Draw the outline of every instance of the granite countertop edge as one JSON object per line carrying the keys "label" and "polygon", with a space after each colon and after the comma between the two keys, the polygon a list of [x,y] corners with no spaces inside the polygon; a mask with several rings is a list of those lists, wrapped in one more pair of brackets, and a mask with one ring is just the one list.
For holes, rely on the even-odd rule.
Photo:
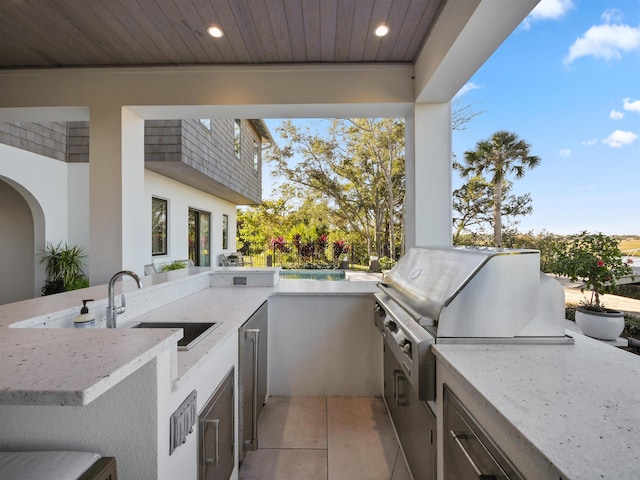
{"label": "granite countertop edge", "polygon": [[[190,351],[177,351],[177,375],[171,379],[174,391],[184,384],[250,316],[270,296],[305,295],[347,296],[369,294],[376,292],[375,282],[365,281],[361,282],[293,280],[284,280],[271,287],[249,286],[213,286],[190,293],[167,304],[154,308],[120,323],[123,328],[118,328],[105,335],[105,329],[41,328],[15,328],[15,323],[30,325],[27,302],[20,302],[14,306],[21,315],[15,320],[13,328],[5,319],[11,317],[13,305],[0,306],[0,316],[5,318],[4,326],[0,326],[0,343],[5,342],[4,348],[0,349],[0,358],[4,367],[0,365],[0,405],[86,405],[98,397],[169,347],[177,349],[176,343],[182,336],[181,331],[160,330],[155,334],[125,327],[140,321],[176,321],[176,316],[191,312],[194,321],[199,321],[204,312],[225,304],[228,308],[221,325]],[[95,356],[96,343],[113,342],[118,342],[117,355],[111,355],[111,362],[103,367],[97,365],[93,367],[56,353],[55,344],[43,341],[44,336],[56,342],[84,336],[95,345],[78,345],[77,357],[84,358]],[[40,372],[53,355],[60,355],[69,377],[65,377],[65,372],[54,372],[54,381],[48,382]],[[27,351],[40,348],[43,358],[24,358],[24,364],[15,363],[19,373],[8,371],[12,358],[22,350]],[[66,292],[72,295],[55,299],[54,303],[58,309],[72,311],[81,294],[77,292]],[[43,313],[43,298],[34,301],[38,317]],[[75,374],[83,369],[96,370],[83,377],[78,381]],[[132,295],[127,305],[135,306],[136,298]],[[25,375],[30,373],[35,378],[31,385]],[[134,353],[127,351],[136,344],[140,349]],[[93,292],[102,292],[102,286],[91,287]],[[204,272],[195,272],[185,278],[200,276]],[[172,284],[178,284],[182,277],[178,277]],[[148,340],[139,346],[142,337]],[[14,344],[19,337],[20,346]]]}

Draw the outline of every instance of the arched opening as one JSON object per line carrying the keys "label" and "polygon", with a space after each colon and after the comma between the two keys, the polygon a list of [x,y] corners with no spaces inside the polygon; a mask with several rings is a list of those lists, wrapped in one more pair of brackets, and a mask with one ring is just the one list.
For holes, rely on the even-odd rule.
{"label": "arched opening", "polygon": [[37,260],[39,251],[44,245],[44,217],[40,206],[33,196],[21,186],[5,177],[0,177],[0,235],[0,270],[11,277],[3,283],[3,287],[0,291],[0,304],[8,303],[31,298],[39,295],[39,286],[43,281],[43,276]]}

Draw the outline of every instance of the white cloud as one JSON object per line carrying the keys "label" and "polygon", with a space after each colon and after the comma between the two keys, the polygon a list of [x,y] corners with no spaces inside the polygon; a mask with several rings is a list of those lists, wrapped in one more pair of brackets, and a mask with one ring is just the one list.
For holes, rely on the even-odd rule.
{"label": "white cloud", "polygon": [[593,139],[589,140],[586,140],[581,142],[582,145],[585,146],[593,146],[597,144],[597,139]]}
{"label": "white cloud", "polygon": [[546,20],[556,20],[560,18],[570,10],[574,8],[573,0],[542,0],[531,12],[522,23],[521,28],[525,30],[529,30],[531,26],[531,21]]}
{"label": "white cloud", "polygon": [[630,111],[634,111],[640,113],[640,100],[636,100],[632,101],[631,100],[630,98],[627,98],[623,99],[623,106],[624,110]]}
{"label": "white cloud", "polygon": [[623,13],[619,9],[614,8],[608,9],[601,15],[601,19],[606,23],[618,23],[622,21],[623,17]]}
{"label": "white cloud", "polygon": [[568,148],[564,149],[562,149],[559,151],[559,155],[564,157],[568,157],[571,156],[572,152],[572,150]]}
{"label": "white cloud", "polygon": [[555,20],[563,16],[570,10],[574,8],[573,0],[542,0],[533,10],[530,15],[533,20],[544,20],[548,19]]}
{"label": "white cloud", "polygon": [[625,114],[622,112],[614,110],[611,110],[610,114],[609,115],[611,119],[618,120],[623,119]]}
{"label": "white cloud", "polygon": [[590,27],[585,34],[577,39],[569,48],[569,52],[564,60],[566,64],[570,63],[579,57],[590,56],[606,60],[617,59],[621,59],[622,53],[640,49],[640,28],[635,28],[627,25],[617,24],[603,24]]}
{"label": "white cloud", "polygon": [[615,130],[607,137],[602,142],[611,147],[619,148],[625,145],[628,145],[636,141],[638,137],[635,133],[628,131]]}
{"label": "white cloud", "polygon": [[467,93],[473,90],[482,88],[481,87],[481,86],[473,82],[468,82],[461,88],[455,96],[456,97],[461,97]]}

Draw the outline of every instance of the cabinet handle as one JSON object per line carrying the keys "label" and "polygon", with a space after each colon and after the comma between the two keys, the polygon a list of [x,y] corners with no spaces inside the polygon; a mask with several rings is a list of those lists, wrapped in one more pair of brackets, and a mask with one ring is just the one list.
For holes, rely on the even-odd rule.
{"label": "cabinet handle", "polygon": [[496,477],[493,475],[482,474],[482,473],[460,440],[468,438],[466,434],[462,433],[457,433],[450,429],[450,433],[454,440],[457,445],[463,453],[468,462],[471,466],[478,480],[496,480]]}
{"label": "cabinet handle", "polygon": [[[204,419],[204,426],[202,434],[203,456],[205,465],[209,465],[211,464],[215,467],[218,467],[219,461],[219,419]],[[213,425],[214,429],[215,441],[215,456],[207,458],[206,454],[205,441],[205,431],[209,425]]]}
{"label": "cabinet handle", "polygon": [[397,370],[397,369],[393,371],[393,395],[396,402],[396,406],[400,407],[400,382],[404,377],[402,370]]}
{"label": "cabinet handle", "polygon": [[252,435],[251,444],[255,450],[258,448],[258,387],[259,340],[260,329],[245,329],[245,335],[251,335],[253,344],[253,364],[252,381],[253,385],[252,404]]}

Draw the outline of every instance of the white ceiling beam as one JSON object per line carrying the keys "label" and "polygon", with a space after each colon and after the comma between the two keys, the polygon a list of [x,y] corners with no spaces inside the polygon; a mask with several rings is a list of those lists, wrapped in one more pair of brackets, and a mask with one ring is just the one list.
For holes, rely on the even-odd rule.
{"label": "white ceiling beam", "polygon": [[48,112],[53,107],[69,108],[111,104],[129,107],[144,118],[187,118],[244,117],[248,118],[382,116],[400,116],[407,113],[413,103],[413,67],[409,65],[368,64],[364,65],[296,65],[225,67],[161,67],[102,69],[68,69],[0,71],[0,120],[8,117],[1,112],[4,107],[8,115],[26,107],[46,107]]}

